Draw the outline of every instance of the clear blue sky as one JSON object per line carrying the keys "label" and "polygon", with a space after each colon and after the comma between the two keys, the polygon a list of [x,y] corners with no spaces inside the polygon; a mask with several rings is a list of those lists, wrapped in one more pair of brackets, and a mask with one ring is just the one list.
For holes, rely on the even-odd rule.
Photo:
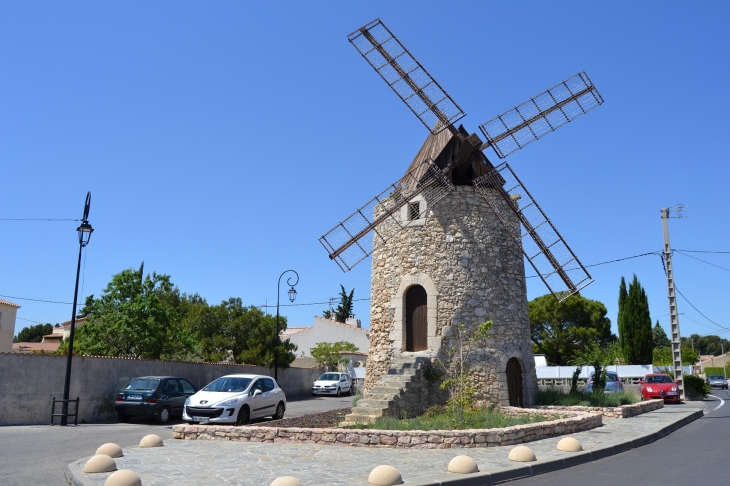
{"label": "clear blue sky", "polygon": [[[81,295],[99,294],[113,274],[145,261],[145,270],[169,274],[182,291],[202,294],[211,304],[239,295],[247,305],[276,304],[277,277],[288,268],[300,273],[297,304],[324,302],[337,295],[341,283],[358,298],[369,298],[370,259],[345,275],[328,257],[317,238],[403,174],[428,132],[347,41],[346,34],[379,16],[469,115],[462,122],[472,132],[483,122],[583,69],[588,73],[605,99],[604,105],[507,159],[586,266],[662,249],[660,208],[685,203],[687,218],[669,220],[674,249],[728,252],[730,93],[730,2],[423,2],[189,2],[58,3],[0,2],[0,218],[80,218],[86,191],[92,191],[90,222],[96,230],[85,252]],[[0,222],[0,295],[21,305],[16,330],[35,321],[57,323],[71,318],[71,306],[18,299],[72,301],[77,253],[76,222],[25,222],[4,220]],[[678,297],[682,335],[723,332],[699,313],[730,329],[730,253],[690,253],[714,266],[675,252],[676,285],[700,312]],[[637,274],[649,297],[652,318],[669,330],[666,282],[659,256],[652,255],[589,268],[595,280],[582,294],[605,303],[615,328],[619,279]],[[291,325],[310,325],[326,304],[281,308]],[[548,292],[538,278],[527,279],[530,299]],[[355,313],[368,325],[369,302],[357,301]]]}

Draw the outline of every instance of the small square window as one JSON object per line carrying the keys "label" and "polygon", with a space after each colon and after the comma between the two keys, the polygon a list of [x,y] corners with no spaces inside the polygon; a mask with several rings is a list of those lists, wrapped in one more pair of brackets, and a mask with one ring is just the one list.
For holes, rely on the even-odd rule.
{"label": "small square window", "polygon": [[420,204],[419,202],[415,202],[413,203],[409,203],[408,206],[408,220],[410,221],[420,219]]}

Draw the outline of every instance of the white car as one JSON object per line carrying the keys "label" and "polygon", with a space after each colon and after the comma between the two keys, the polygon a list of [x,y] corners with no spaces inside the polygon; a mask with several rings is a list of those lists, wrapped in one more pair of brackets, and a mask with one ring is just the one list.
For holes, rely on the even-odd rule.
{"label": "white car", "polygon": [[238,425],[244,425],[254,418],[270,416],[275,419],[282,419],[286,408],[286,398],[284,393],[273,378],[261,375],[236,374],[223,376],[210,383],[185,401],[182,419],[190,423],[234,423]]}
{"label": "white car", "polygon": [[321,375],[314,383],[311,389],[312,395],[327,394],[335,395],[339,397],[344,393],[352,395],[353,388],[352,379],[348,373],[332,372],[328,372]]}

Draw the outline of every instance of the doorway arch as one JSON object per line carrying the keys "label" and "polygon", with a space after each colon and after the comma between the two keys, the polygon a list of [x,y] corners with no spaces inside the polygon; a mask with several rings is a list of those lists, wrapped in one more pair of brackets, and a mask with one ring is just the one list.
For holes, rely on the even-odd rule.
{"label": "doorway arch", "polygon": [[522,372],[522,368],[517,358],[513,357],[508,360],[506,368],[506,373],[509,402],[509,406],[519,407],[523,407],[523,393]]}
{"label": "doorway arch", "polygon": [[406,351],[422,351],[428,349],[428,328],[427,291],[420,285],[413,285],[407,289],[405,297],[406,305]]}

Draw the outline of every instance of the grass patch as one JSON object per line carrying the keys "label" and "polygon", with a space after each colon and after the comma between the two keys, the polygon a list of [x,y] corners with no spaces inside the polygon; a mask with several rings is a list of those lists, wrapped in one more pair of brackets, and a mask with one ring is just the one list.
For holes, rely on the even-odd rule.
{"label": "grass patch", "polygon": [[451,414],[438,407],[430,409],[423,415],[412,418],[381,417],[374,424],[358,424],[347,428],[382,430],[420,430],[424,431],[433,430],[482,429],[500,428],[524,424],[548,421],[556,418],[552,416],[537,414],[527,414],[519,416],[507,415],[496,410],[488,408],[474,409],[464,412],[464,422],[461,427],[457,426]]}
{"label": "grass patch", "polygon": [[536,405],[543,405],[574,406],[599,407],[617,407],[639,402],[640,398],[636,394],[623,392],[621,393],[612,393],[600,395],[578,391],[570,393],[566,393],[556,389],[547,389],[545,390],[539,390],[536,397]]}

